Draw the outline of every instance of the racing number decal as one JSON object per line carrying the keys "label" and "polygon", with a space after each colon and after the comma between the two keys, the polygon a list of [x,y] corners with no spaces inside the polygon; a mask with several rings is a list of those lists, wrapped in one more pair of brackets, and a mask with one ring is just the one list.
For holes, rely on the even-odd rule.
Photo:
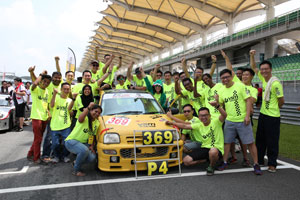
{"label": "racing number decal", "polygon": [[122,117],[113,117],[109,119],[106,123],[106,124],[110,124],[117,125],[126,126],[130,123],[131,119],[130,118]]}
{"label": "racing number decal", "polygon": [[171,131],[167,131],[163,132],[157,131],[153,132],[147,131],[148,132],[143,132],[143,143],[144,145],[157,144],[170,144],[173,140],[173,135]]}
{"label": "racing number decal", "polygon": [[168,170],[168,162],[166,161],[161,161],[159,162],[148,162],[147,164],[148,172],[148,176],[150,176],[154,174],[154,175],[161,174],[167,174]]}

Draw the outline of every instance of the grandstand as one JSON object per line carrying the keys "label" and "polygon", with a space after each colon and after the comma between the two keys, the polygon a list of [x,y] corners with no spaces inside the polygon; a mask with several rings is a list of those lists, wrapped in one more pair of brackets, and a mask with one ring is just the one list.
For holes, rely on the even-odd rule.
{"label": "grandstand", "polygon": [[[104,17],[96,23],[100,26],[95,31],[95,35],[91,37],[85,54],[78,71],[82,71],[87,67],[90,60],[94,58],[94,49],[98,45],[102,51],[98,54],[102,57],[104,53],[112,53],[123,56],[125,66],[133,59],[136,63],[135,67],[143,66],[146,71],[151,70],[156,64],[160,64],[163,71],[169,70],[174,71],[181,70],[180,61],[182,57],[186,57],[190,66],[202,66],[208,72],[211,64],[210,55],[215,54],[217,58],[217,68],[213,78],[218,82],[218,72],[225,68],[225,63],[219,51],[223,48],[231,61],[234,68],[241,67],[249,67],[249,52],[251,48],[257,51],[255,58],[257,64],[266,58],[273,64],[273,74],[283,82],[286,102],[298,102],[300,98],[299,88],[300,76],[300,56],[295,45],[300,39],[300,9],[293,10],[275,17],[275,6],[279,6],[289,0],[242,0],[232,1],[212,0],[208,1],[198,0],[137,0],[133,1],[119,0],[111,0],[107,8],[100,12]],[[235,32],[235,24],[242,21],[259,15],[265,17],[264,21]],[[290,38],[292,45],[283,45],[278,42]],[[254,77],[253,83],[259,83],[258,77]],[[118,73],[126,74],[126,67]],[[191,67],[190,72],[194,71]]]}

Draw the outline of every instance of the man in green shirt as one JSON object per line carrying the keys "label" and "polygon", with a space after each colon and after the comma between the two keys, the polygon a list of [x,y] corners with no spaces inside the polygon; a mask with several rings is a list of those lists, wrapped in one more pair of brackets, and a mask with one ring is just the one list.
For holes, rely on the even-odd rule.
{"label": "man in green shirt", "polygon": [[32,160],[37,164],[41,163],[40,156],[40,150],[44,132],[48,122],[49,114],[48,106],[49,100],[48,101],[49,96],[49,92],[47,88],[49,85],[51,81],[51,76],[48,75],[43,73],[43,76],[42,74],[37,78],[35,80],[32,85],[30,89],[32,98],[32,105],[31,114],[30,118],[32,119],[32,126],[33,130],[34,138],[32,145],[27,155],[27,160]]}
{"label": "man in green shirt", "polygon": [[263,94],[262,93],[263,99],[260,111],[256,136],[256,143],[258,151],[258,160],[260,165],[264,165],[264,157],[267,151],[268,163],[268,172],[276,172],[278,154],[279,150],[280,121],[280,108],[283,106],[284,102],[283,88],[278,78],[272,76],[272,64],[268,61],[263,61],[260,65],[260,69],[257,69],[254,57],[255,55],[255,50],[250,50],[250,63],[251,67],[255,72],[259,78],[262,82]]}
{"label": "man in green shirt", "polygon": [[244,84],[240,83],[236,83],[232,81],[232,73],[229,69],[225,69],[220,72],[220,77],[224,86],[224,87],[220,93],[220,103],[224,105],[227,113],[227,118],[225,122],[224,131],[224,139],[225,143],[224,160],[223,164],[217,169],[222,170],[226,169],[228,165],[227,161],[231,143],[235,140],[236,136],[238,135],[242,142],[248,146],[250,153],[254,162],[254,173],[257,175],[261,175],[262,173],[258,164],[257,154],[257,150],[254,141],[252,127],[250,123],[250,113],[252,105],[251,103],[250,95]]}
{"label": "man in green shirt", "polygon": [[[183,150],[185,153],[189,153],[195,149],[201,148],[202,141],[201,140],[201,135],[197,134],[200,132],[187,129],[182,129],[181,134],[182,132],[181,138],[184,142],[184,146]],[[200,123],[200,122],[199,118],[195,117],[194,114],[194,110],[191,104],[187,104],[183,106],[183,113],[186,119],[185,121],[175,117],[175,116],[172,115],[171,111],[169,111],[167,112],[167,116],[173,120],[178,123],[183,123],[188,122],[191,124],[196,123]],[[190,140],[187,140],[187,136],[189,136]]]}
{"label": "man in green shirt", "polygon": [[[54,163],[58,163],[61,158],[64,162],[68,162],[71,160],[67,157],[69,153],[64,146],[64,141],[70,133],[71,132],[70,125],[71,127],[70,112],[72,109],[74,102],[72,99],[68,98],[69,95],[71,91],[71,86],[70,84],[65,82],[61,84],[61,91],[60,95],[56,95],[58,94],[58,91],[55,87],[53,90],[53,95],[51,100],[50,107],[53,108],[52,114],[52,118],[50,123],[52,142],[52,149],[54,157],[54,158],[50,160]],[[62,138],[63,151],[62,152],[58,151],[58,148],[60,144],[59,140]]]}
{"label": "man in green shirt", "polygon": [[120,74],[120,75],[117,76],[117,81],[120,83],[116,85],[115,89],[125,89],[125,90],[129,89],[131,84],[129,80],[124,77],[124,76]]}
{"label": "man in green shirt", "polygon": [[[127,79],[131,82],[135,82],[135,86],[132,86],[131,89],[142,90],[146,91],[147,89],[147,87],[144,79],[142,75],[142,72],[140,71],[140,67],[136,68],[135,71],[135,75],[133,75],[131,74],[133,65],[134,65],[134,62],[132,62],[128,68],[127,73]],[[150,75],[146,75],[151,85],[153,84],[153,80],[151,76]]]}
{"label": "man in green shirt", "polygon": [[164,76],[165,82],[163,84],[164,91],[166,95],[167,101],[168,102],[169,102],[174,99],[176,95],[175,90],[175,84],[176,83],[172,82],[172,73],[170,71],[166,71],[165,73],[164,71]]}
{"label": "man in green shirt", "polygon": [[218,101],[213,101],[215,102],[211,102],[211,105],[217,107],[215,108],[219,110],[220,114],[219,118],[212,119],[208,108],[202,107],[198,112],[201,123],[193,123],[187,122],[183,123],[171,122],[167,121],[166,124],[170,125],[174,125],[179,128],[186,129],[190,129],[194,131],[198,131],[201,136],[202,145],[200,149],[194,150],[186,156],[183,159],[184,164],[188,166],[197,164],[209,160],[209,165],[207,169],[207,175],[213,175],[216,163],[222,156],[224,152],[224,140],[223,136],[222,125],[227,115],[223,108],[219,105]]}

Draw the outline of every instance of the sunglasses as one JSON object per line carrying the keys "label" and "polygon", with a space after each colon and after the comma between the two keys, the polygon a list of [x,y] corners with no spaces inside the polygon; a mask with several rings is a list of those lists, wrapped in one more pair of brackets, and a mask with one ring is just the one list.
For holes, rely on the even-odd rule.
{"label": "sunglasses", "polygon": [[192,111],[190,110],[183,110],[184,113],[190,113]]}
{"label": "sunglasses", "polygon": [[95,64],[91,65],[94,67],[99,67],[99,65]]}

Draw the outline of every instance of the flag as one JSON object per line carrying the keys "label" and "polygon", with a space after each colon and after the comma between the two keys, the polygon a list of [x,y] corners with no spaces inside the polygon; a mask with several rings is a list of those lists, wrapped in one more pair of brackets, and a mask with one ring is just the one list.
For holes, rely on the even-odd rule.
{"label": "flag", "polygon": [[75,72],[76,68],[76,59],[74,51],[70,48],[68,48],[67,60],[66,67],[66,71],[71,71]]}

